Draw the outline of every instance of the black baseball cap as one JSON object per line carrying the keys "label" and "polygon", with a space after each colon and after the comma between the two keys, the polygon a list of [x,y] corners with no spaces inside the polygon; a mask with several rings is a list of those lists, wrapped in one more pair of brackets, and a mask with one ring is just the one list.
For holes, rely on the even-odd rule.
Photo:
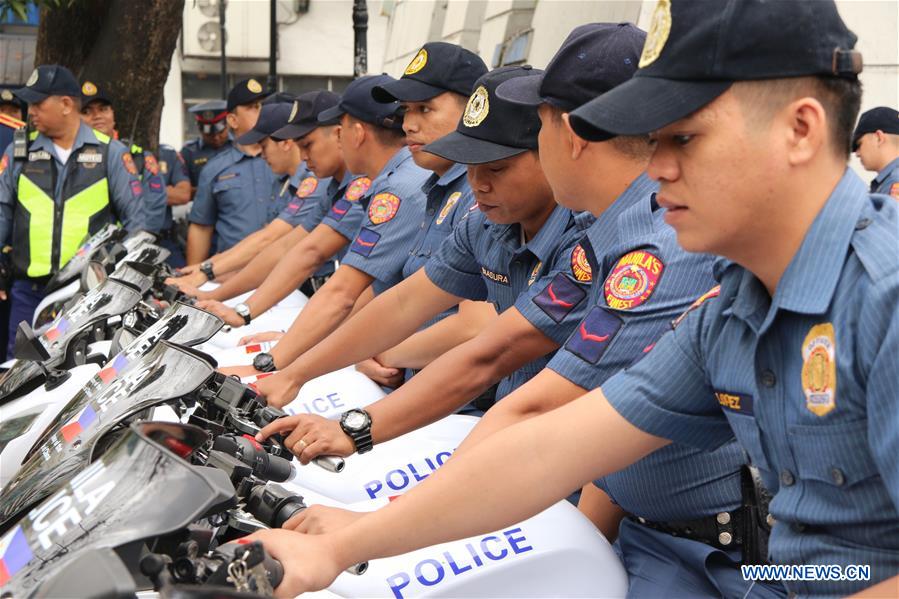
{"label": "black baseball cap", "polygon": [[194,115],[199,129],[201,133],[208,135],[222,132],[226,129],[227,103],[223,100],[211,100],[193,106],[187,110]]}
{"label": "black baseball cap", "polygon": [[263,104],[256,122],[253,128],[239,137],[235,140],[238,144],[247,145],[259,143],[263,139],[270,136],[272,133],[281,128],[287,123],[292,108],[292,104],[282,102],[280,103]]}
{"label": "black baseball cap", "polygon": [[82,108],[93,102],[100,102],[111,105],[113,104],[112,100],[106,91],[97,84],[89,80],[85,80],[81,86],[81,94]]}
{"label": "black baseball cap", "polygon": [[18,89],[13,92],[17,97],[30,104],[37,104],[51,96],[65,96],[80,98],[80,90],[77,80],[69,69],[60,65],[41,65],[32,72],[24,87]]}
{"label": "black baseball cap", "polygon": [[253,78],[249,78],[238,82],[229,92],[227,98],[227,112],[233,112],[236,107],[245,104],[249,104],[262,99],[269,95],[259,81]]}
{"label": "black baseball cap", "polygon": [[321,90],[300,94],[292,106],[287,125],[274,132],[271,136],[277,139],[298,139],[303,137],[322,125],[336,124],[336,120],[323,123],[318,121],[318,115],[322,112],[338,105],[341,97],[333,92]]}
{"label": "black baseball cap", "polygon": [[462,117],[455,131],[423,147],[422,150],[460,164],[480,164],[508,158],[537,148],[540,123],[536,107],[507,102],[496,95],[496,89],[501,83],[514,78],[541,75],[542,71],[527,65],[503,67],[492,71],[477,80]]}
{"label": "black baseball cap", "polygon": [[570,33],[548,65],[542,76],[516,77],[501,84],[497,89],[497,95],[504,100],[515,103],[535,106],[545,103],[569,112],[628,80],[634,75],[647,34],[631,23],[593,23],[577,27]]}
{"label": "black baseball cap", "polygon": [[853,49],[858,38],[843,23],[832,0],[717,0],[713,2],[690,0],[659,0],[652,15],[651,25],[639,62],[639,69],[632,79],[572,112],[571,123],[576,133],[587,139],[613,134],[632,135],[649,133],[687,116],[713,101],[737,81],[775,79],[817,75],[855,79],[862,69],[861,54]]}
{"label": "black baseball cap", "polygon": [[292,104],[296,100],[297,96],[289,92],[282,91],[273,93],[264,99],[262,102],[263,105],[273,103],[285,103]]}
{"label": "black baseball cap", "polygon": [[367,123],[390,129],[402,129],[402,117],[400,105],[396,102],[384,103],[376,102],[372,96],[372,89],[396,80],[385,74],[364,76],[354,80],[347,86],[338,104],[318,114],[318,122],[322,124],[328,123],[340,118],[344,114],[348,114]]}
{"label": "black baseball cap", "polygon": [[405,70],[401,78],[372,88],[372,94],[375,100],[382,103],[410,101],[424,101],[448,91],[467,96],[472,92],[475,81],[489,70],[484,62],[478,55],[455,44],[444,42],[431,42],[424,45],[416,54]]}
{"label": "black baseball cap", "polygon": [[853,151],[857,150],[859,140],[864,134],[875,132],[879,130],[887,134],[899,135],[899,112],[893,108],[885,107],[876,107],[862,114],[853,135],[852,141]]}

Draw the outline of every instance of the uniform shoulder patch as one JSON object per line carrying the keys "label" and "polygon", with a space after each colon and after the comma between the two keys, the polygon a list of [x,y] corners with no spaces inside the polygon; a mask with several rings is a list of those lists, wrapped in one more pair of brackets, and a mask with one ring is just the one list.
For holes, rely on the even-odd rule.
{"label": "uniform shoulder patch", "polygon": [[9,161],[8,155],[4,154],[0,160],[0,175],[2,175],[8,167]]}
{"label": "uniform shoulder patch", "polygon": [[598,307],[593,307],[571,335],[565,345],[565,349],[591,364],[597,364],[615,336],[622,327],[623,323],[621,318],[611,311]]}
{"label": "uniform shoulder patch", "polygon": [[359,233],[351,246],[351,251],[363,256],[368,257],[374,249],[380,239],[381,235],[375,231],[366,227],[362,227]]}
{"label": "uniform shoulder patch", "polygon": [[457,191],[451,194],[445,203],[437,217],[435,224],[439,225],[443,223],[455,205],[461,197],[462,193]]}
{"label": "uniform shoulder patch", "polygon": [[337,221],[340,221],[347,213],[352,206],[351,202],[343,198],[342,198],[333,204],[328,216]]}
{"label": "uniform shoulder patch", "polygon": [[592,270],[587,258],[585,250],[579,242],[573,250],[571,254],[571,269],[574,276],[579,282],[592,282]]}
{"label": "uniform shoulder patch", "polygon": [[401,200],[396,195],[386,192],[375,195],[372,199],[368,211],[369,218],[372,224],[377,225],[388,222],[394,218],[400,205]]}
{"label": "uniform shoulder patch", "polygon": [[562,273],[557,273],[543,291],[536,295],[533,300],[536,305],[555,322],[559,323],[584,300],[587,294],[583,289]]}
{"label": "uniform shoulder patch", "polygon": [[146,170],[150,172],[154,176],[159,174],[160,168],[158,163],[154,155],[150,153],[145,153],[144,162]]}
{"label": "uniform shoulder patch", "polygon": [[313,193],[317,188],[318,184],[318,180],[314,177],[305,177],[301,182],[297,189],[296,194],[298,197],[303,198],[307,197]]}
{"label": "uniform shoulder patch", "polygon": [[899,200],[899,182],[897,182],[892,184],[889,193],[890,197],[891,196],[895,199]]}
{"label": "uniform shoulder patch", "polygon": [[646,302],[654,291],[662,275],[664,268],[664,264],[656,255],[644,250],[638,250],[627,253],[620,258],[604,282],[604,294],[607,305],[612,309],[621,310],[629,310],[639,306]]}
{"label": "uniform shoulder patch", "polygon": [[692,312],[699,308],[704,303],[709,299],[717,297],[720,293],[720,285],[716,285],[708,291],[703,294],[698,298],[679,316],[671,323],[672,330],[673,329],[680,325],[685,318]]}
{"label": "uniform shoulder patch", "polygon": [[347,187],[344,197],[350,201],[356,201],[365,196],[371,185],[371,180],[367,177],[359,177],[351,182]]}
{"label": "uniform shoulder patch", "polygon": [[135,164],[133,158],[130,153],[126,151],[122,156],[122,160],[125,170],[133,176],[137,176],[138,172]]}

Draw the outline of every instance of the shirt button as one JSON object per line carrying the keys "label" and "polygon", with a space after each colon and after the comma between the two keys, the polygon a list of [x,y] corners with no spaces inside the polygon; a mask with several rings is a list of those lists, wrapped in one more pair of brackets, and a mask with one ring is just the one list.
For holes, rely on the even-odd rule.
{"label": "shirt button", "polygon": [[733,539],[731,534],[727,532],[721,532],[718,536],[719,543],[724,546],[730,545]]}
{"label": "shirt button", "polygon": [[766,522],[769,527],[773,527],[774,526],[776,521],[774,517],[769,513],[766,517]]}
{"label": "shirt button", "polygon": [[425,223],[421,223],[420,228],[420,229],[424,229],[425,227]]}
{"label": "shirt button", "polygon": [[786,469],[781,472],[780,477],[781,483],[785,486],[791,486],[794,484],[795,480],[793,473]]}
{"label": "shirt button", "polygon": [[845,482],[845,476],[841,469],[836,467],[831,468],[831,476],[834,483],[838,486],[842,486]]}
{"label": "shirt button", "polygon": [[855,230],[862,230],[868,227],[872,222],[872,220],[868,218],[862,218],[857,222],[855,226]]}
{"label": "shirt button", "polygon": [[766,387],[770,388],[775,386],[776,382],[776,377],[773,371],[766,369],[761,372],[761,383]]}
{"label": "shirt button", "polygon": [[731,520],[731,515],[727,512],[722,512],[717,514],[716,519],[719,525],[724,525],[728,524]]}

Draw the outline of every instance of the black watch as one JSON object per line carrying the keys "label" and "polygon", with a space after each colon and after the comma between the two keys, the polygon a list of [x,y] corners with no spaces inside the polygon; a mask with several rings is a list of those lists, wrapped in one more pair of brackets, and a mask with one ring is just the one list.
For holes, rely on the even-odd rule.
{"label": "black watch", "polygon": [[252,319],[249,307],[245,303],[241,303],[236,305],[234,309],[237,314],[245,321],[245,325],[249,325]]}
{"label": "black watch", "polygon": [[210,261],[206,261],[201,264],[199,268],[205,275],[209,281],[213,281],[215,278],[215,276],[212,263]]}
{"label": "black watch", "polygon": [[263,352],[256,355],[253,360],[253,366],[257,371],[266,373],[275,371],[277,369],[272,356],[268,352]]}
{"label": "black watch", "polygon": [[369,414],[365,410],[359,409],[351,409],[342,414],[340,420],[340,425],[344,433],[348,435],[353,441],[356,448],[356,452],[360,454],[370,451],[373,447],[371,432],[371,419]]}

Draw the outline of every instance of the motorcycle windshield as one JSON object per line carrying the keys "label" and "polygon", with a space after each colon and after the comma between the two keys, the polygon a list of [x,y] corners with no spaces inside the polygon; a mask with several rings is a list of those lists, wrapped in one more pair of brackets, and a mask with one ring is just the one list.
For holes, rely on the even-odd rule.
{"label": "motorcycle windshield", "polygon": [[[125,313],[136,305],[141,300],[141,294],[130,285],[110,279],[84,295],[71,307],[63,310],[39,338],[40,342],[46,349],[50,357],[45,363],[47,367],[54,367],[64,360],[69,342],[96,322]],[[29,381],[43,373],[37,365],[27,361],[17,360],[0,381],[0,400],[11,396]]]}
{"label": "motorcycle windshield", "polygon": [[155,235],[146,231],[139,231],[122,240],[122,244],[126,249],[129,252],[146,243],[153,244],[156,240]]}
{"label": "motorcycle windshield", "polygon": [[169,251],[148,241],[143,241],[133,249],[128,252],[121,262],[135,262],[147,264],[158,264],[164,261],[170,255]]}
{"label": "motorcycle windshield", "polygon": [[105,435],[118,429],[131,417],[153,406],[180,398],[198,389],[213,373],[213,368],[207,361],[183,348],[162,340],[133,359],[124,351],[93,377],[64,408],[29,453],[15,478],[8,483],[0,500],[0,526],[5,527],[9,520],[61,487],[89,463],[98,443]]}
{"label": "motorcycle windshield", "polygon": [[100,247],[112,238],[120,229],[117,225],[108,225],[90,237],[75,253],[75,254],[51,279],[47,285],[47,290],[51,291],[61,287],[70,281],[80,276],[82,272],[87,266],[95,250]]}
{"label": "motorcycle windshield", "polygon": [[133,262],[122,261],[109,276],[109,278],[129,283],[140,289],[142,293],[146,293],[152,286],[152,278],[135,267]]}
{"label": "motorcycle windshield", "polygon": [[[233,497],[234,490],[223,471],[190,465],[185,459],[208,439],[207,434],[197,427],[174,423],[144,422],[130,426],[104,455],[62,485],[55,493],[8,527],[0,542],[0,585],[2,593],[17,597],[27,596],[39,583],[87,550],[105,547],[111,548],[174,531],[187,525]],[[71,589],[72,596],[79,596],[78,589]]]}

